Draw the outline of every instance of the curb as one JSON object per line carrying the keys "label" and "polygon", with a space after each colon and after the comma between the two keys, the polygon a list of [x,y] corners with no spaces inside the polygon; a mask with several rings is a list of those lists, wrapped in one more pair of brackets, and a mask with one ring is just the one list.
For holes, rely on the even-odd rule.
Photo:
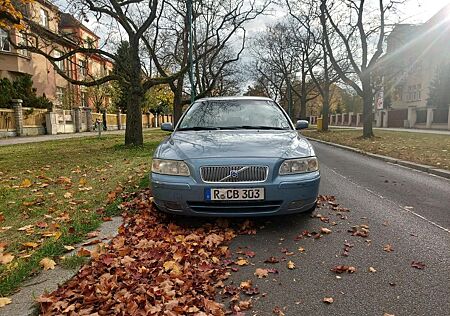
{"label": "curb", "polygon": [[312,141],[313,141],[332,146],[357,153],[371,157],[376,159],[395,164],[407,167],[412,169],[417,170],[428,173],[448,179],[450,179],[450,171],[439,169],[435,167],[427,165],[419,164],[408,161],[403,160],[381,155],[377,154],[370,153],[356,148],[347,146],[325,141],[307,136],[303,136]]}

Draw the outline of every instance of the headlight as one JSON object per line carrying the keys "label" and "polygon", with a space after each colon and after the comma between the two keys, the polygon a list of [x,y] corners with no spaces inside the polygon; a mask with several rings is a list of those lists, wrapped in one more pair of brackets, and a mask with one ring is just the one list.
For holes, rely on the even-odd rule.
{"label": "headlight", "polygon": [[152,162],[152,172],[162,174],[170,175],[189,176],[190,174],[189,169],[187,165],[184,161],[170,160],[157,159],[153,159]]}
{"label": "headlight", "polygon": [[281,164],[279,172],[280,175],[286,175],[293,174],[306,173],[315,171],[319,170],[319,165],[318,161],[316,157],[310,157],[306,158],[294,159],[286,160]]}

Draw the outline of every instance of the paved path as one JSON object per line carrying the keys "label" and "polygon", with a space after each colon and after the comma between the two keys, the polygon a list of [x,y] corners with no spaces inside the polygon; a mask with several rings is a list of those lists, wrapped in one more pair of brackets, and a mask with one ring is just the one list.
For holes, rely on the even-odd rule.
{"label": "paved path", "polygon": [[[372,128],[375,130],[395,131],[400,132],[420,133],[431,134],[449,135],[450,137],[450,131],[444,130],[440,130],[420,129],[416,129],[396,128]],[[329,128],[334,129],[349,129],[362,130],[362,127],[341,126],[335,126],[330,125]]]}
{"label": "paved path", "polygon": [[[251,279],[261,293],[268,293],[253,302],[256,315],[272,315],[272,310],[278,305],[287,316],[295,315],[375,315],[382,316],[386,313],[398,316],[409,315],[446,315],[450,309],[450,257],[449,249],[450,239],[450,181],[437,177],[322,144],[313,143],[321,163],[321,194],[336,195],[338,204],[350,208],[350,213],[343,213],[347,218],[343,219],[334,212],[320,209],[316,211],[336,222],[335,227],[305,214],[270,219],[270,224],[262,220],[258,223],[265,226],[254,236],[239,236],[233,244],[233,248],[248,247],[257,253],[250,266],[239,267],[240,271],[232,275],[232,279],[237,286],[242,281]],[[305,231],[319,231],[321,227],[329,227],[333,232],[319,239],[307,238],[295,241],[295,237]],[[353,225],[368,224],[370,232],[368,238],[352,236],[348,231]],[[353,274],[343,273],[338,277],[329,269],[337,265],[353,265],[359,270]],[[277,268],[280,274],[269,274],[268,278],[258,279],[253,275],[255,268]],[[292,260],[296,265],[296,270],[287,270],[287,261],[272,265],[263,262],[270,256]],[[426,264],[424,271],[411,267],[412,261],[420,261]],[[345,242],[352,244],[348,257],[342,256]],[[333,297],[334,303],[329,305],[322,302],[323,297]],[[282,253],[282,247],[295,254],[289,257]],[[388,244],[392,245],[393,251],[388,253],[382,249]],[[376,273],[368,272],[369,267],[376,268]],[[304,247],[304,254],[298,251],[298,247]]]}
{"label": "paved path", "polygon": [[[98,132],[85,132],[81,133],[62,134],[52,135],[44,135],[34,136],[18,137],[14,137],[0,138],[0,146],[5,146],[10,145],[30,143],[49,141],[55,140],[75,138],[88,137],[98,136]],[[105,135],[124,134],[125,130],[117,130],[113,131],[103,131],[101,136]]]}

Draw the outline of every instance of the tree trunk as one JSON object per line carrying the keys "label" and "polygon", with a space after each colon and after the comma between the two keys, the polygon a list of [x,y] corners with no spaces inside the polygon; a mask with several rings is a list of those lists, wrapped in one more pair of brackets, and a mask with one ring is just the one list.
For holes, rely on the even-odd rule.
{"label": "tree trunk", "polygon": [[142,115],[141,107],[142,97],[142,87],[130,87],[130,93],[127,104],[127,111],[126,115],[127,119],[125,135],[125,145],[134,146],[139,146],[143,145]]}
{"label": "tree trunk", "polygon": [[328,131],[329,127],[329,121],[328,117],[329,113],[330,93],[330,85],[327,83],[326,83],[323,88],[323,103],[322,114],[323,118],[322,125],[322,131]]}
{"label": "tree trunk", "polygon": [[300,108],[300,118],[301,120],[305,120],[307,119],[306,115],[307,99],[308,98],[307,93],[307,84],[306,80],[307,72],[308,71],[306,66],[305,61],[302,62],[302,66],[301,73],[302,71],[301,85],[301,89]]}
{"label": "tree trunk", "polygon": [[176,82],[176,89],[174,92],[173,106],[174,112],[174,123],[173,121],[174,126],[177,124],[183,113],[182,109],[183,107],[182,100],[183,102],[183,97],[182,92],[183,88],[184,76],[181,76]]}
{"label": "tree trunk", "polygon": [[142,115],[141,105],[144,94],[141,77],[141,67],[139,55],[139,42],[130,38],[130,53],[132,61],[129,66],[130,76],[131,80],[130,81],[129,92],[127,102],[127,119],[125,135],[125,145],[132,146],[139,146],[143,145]]}
{"label": "tree trunk", "polygon": [[293,119],[293,114],[292,116],[293,110],[293,105],[292,90],[292,86],[289,78],[286,77],[287,91],[288,110],[288,115],[292,121]]}
{"label": "tree trunk", "polygon": [[363,93],[363,138],[370,138],[374,136],[372,127],[373,121],[373,96],[372,89],[370,81],[370,77],[363,77],[361,81],[362,81]]}

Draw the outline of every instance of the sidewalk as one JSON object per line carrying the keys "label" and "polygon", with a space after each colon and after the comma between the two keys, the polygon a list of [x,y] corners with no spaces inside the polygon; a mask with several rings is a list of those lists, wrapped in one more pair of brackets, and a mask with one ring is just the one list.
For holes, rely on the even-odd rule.
{"label": "sidewalk", "polygon": [[[374,127],[373,129],[376,130],[380,130],[389,131],[417,133],[431,134],[448,135],[450,136],[450,131],[442,130],[422,129],[416,129],[396,128],[378,128]],[[331,125],[328,127],[331,129],[347,129],[362,130],[362,127],[341,126],[337,126]],[[316,125],[312,125],[312,127],[316,127]]]}
{"label": "sidewalk", "polygon": [[[0,139],[0,146],[4,146],[20,144],[32,143],[48,141],[73,138],[90,137],[98,136],[98,132],[91,132],[75,133],[68,134],[46,135],[32,136],[20,137],[9,137]],[[102,135],[109,135],[124,134],[125,130],[116,130],[112,131],[102,131]]]}

